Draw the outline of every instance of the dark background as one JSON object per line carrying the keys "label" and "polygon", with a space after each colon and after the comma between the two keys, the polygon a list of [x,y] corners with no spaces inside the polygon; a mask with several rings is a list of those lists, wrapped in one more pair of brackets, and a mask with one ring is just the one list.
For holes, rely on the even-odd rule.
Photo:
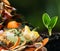
{"label": "dark background", "polygon": [[33,26],[38,27],[39,25],[40,29],[39,28],[40,32],[45,32],[47,30],[44,26],[42,22],[42,14],[44,13],[48,13],[51,17],[56,16],[58,16],[59,18],[57,23],[54,29],[53,28],[53,32],[60,32],[60,4],[60,0],[9,0],[12,6],[16,8],[17,9],[17,13],[24,15],[24,16],[28,22],[32,24]]}

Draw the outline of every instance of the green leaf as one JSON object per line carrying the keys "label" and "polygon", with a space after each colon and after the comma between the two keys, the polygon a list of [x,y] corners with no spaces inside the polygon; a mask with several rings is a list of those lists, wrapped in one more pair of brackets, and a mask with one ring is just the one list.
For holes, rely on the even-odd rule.
{"label": "green leaf", "polygon": [[49,25],[51,20],[48,14],[46,13],[44,13],[42,17],[43,23],[44,24],[46,28],[48,28],[48,24]]}
{"label": "green leaf", "polygon": [[51,29],[54,28],[55,24],[56,25],[58,18],[58,16],[54,16],[56,17],[52,17],[50,23],[48,27]]}

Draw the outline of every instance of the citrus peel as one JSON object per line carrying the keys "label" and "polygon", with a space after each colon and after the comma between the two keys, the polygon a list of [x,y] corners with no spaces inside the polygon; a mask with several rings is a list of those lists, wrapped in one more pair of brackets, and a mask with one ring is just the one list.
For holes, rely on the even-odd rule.
{"label": "citrus peel", "polygon": [[18,28],[19,27],[19,23],[15,21],[10,21],[9,23],[8,21],[7,28]]}

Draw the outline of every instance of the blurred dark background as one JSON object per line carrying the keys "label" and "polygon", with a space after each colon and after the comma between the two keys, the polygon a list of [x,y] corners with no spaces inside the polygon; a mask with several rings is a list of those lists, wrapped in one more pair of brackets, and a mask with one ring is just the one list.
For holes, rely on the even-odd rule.
{"label": "blurred dark background", "polygon": [[60,32],[60,0],[9,0],[12,6],[16,8],[17,9],[17,13],[22,14],[29,23],[30,23],[35,27],[40,27],[39,30],[40,32],[44,32],[48,30],[44,27],[44,26],[42,22],[42,15],[43,13],[47,13],[51,16],[49,17],[58,16],[59,17],[58,21],[56,25],[53,30],[53,32]]}

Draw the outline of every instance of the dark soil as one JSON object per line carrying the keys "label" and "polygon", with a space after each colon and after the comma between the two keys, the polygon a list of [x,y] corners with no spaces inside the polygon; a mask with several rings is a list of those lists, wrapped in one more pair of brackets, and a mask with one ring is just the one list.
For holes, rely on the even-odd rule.
{"label": "dark soil", "polygon": [[48,51],[60,51],[60,33],[56,33],[52,34],[52,35],[50,38],[47,34],[43,34],[40,36],[44,37],[42,38],[49,37],[49,42],[47,44],[45,47],[46,47]]}

